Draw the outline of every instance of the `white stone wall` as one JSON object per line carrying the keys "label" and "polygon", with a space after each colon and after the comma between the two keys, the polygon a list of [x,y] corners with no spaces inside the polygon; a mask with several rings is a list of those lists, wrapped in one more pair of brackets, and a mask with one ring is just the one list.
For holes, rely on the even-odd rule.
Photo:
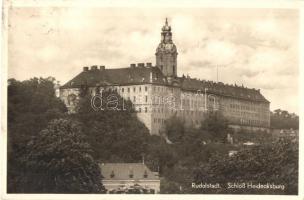
{"label": "white stone wall", "polygon": [[224,116],[231,122],[238,125],[244,126],[265,127],[269,127],[270,123],[270,117],[269,104],[267,103],[251,101],[244,100],[227,97],[222,97],[220,103],[221,101],[221,110]]}
{"label": "white stone wall", "polygon": [[[144,123],[149,130],[151,134],[159,135],[164,130],[165,120],[169,118],[175,114],[183,119],[188,126],[199,126],[201,122],[204,118],[207,111],[214,110],[220,110],[227,119],[233,124],[244,126],[263,127],[269,127],[270,123],[270,117],[269,104],[265,103],[242,100],[234,98],[213,95],[208,93],[193,91],[184,91],[177,87],[169,86],[146,84],[140,85],[112,86],[107,86],[107,89],[115,90],[126,100],[131,100],[137,113],[136,113],[139,120]],[[60,98],[64,101],[70,112],[75,112],[75,103],[68,100],[68,95],[77,95],[76,104],[79,99],[79,89],[76,88],[72,89],[60,89]],[[92,96],[95,95],[96,87],[92,87],[88,89]],[[100,87],[101,91],[105,89]]]}

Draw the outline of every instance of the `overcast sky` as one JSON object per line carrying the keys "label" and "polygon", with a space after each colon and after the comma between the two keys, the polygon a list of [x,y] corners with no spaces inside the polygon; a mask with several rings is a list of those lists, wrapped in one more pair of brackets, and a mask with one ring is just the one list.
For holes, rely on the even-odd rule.
{"label": "overcast sky", "polygon": [[173,32],[173,40],[178,50],[178,62],[177,69],[179,77],[183,74],[198,78],[217,81],[216,66],[219,66],[219,81],[226,83],[243,85],[252,88],[260,88],[262,93],[271,103],[271,110],[279,108],[298,113],[298,90],[299,66],[298,62],[299,14],[297,10],[285,9],[232,9],[180,8],[60,8],[12,8],[9,13],[9,43],[8,47],[9,67],[8,73],[9,77],[21,80],[37,77],[53,76],[63,84],[82,71],[82,66],[104,65],[108,68],[115,68],[128,67],[130,63],[149,62],[155,63],[155,50],[160,41],[160,31],[167,16]]}

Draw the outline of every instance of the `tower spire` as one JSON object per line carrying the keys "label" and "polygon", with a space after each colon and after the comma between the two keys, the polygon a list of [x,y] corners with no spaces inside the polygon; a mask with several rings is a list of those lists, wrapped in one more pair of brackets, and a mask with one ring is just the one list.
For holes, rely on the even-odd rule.
{"label": "tower spire", "polygon": [[168,18],[166,17],[165,25],[168,26]]}

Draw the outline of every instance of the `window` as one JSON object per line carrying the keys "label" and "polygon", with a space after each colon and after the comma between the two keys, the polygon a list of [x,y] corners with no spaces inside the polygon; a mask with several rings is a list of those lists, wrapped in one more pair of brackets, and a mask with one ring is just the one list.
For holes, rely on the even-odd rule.
{"label": "window", "polygon": [[146,87],[148,86],[145,86],[145,90],[146,92],[148,88]]}
{"label": "window", "polygon": [[141,108],[139,108],[138,112],[141,112]]}
{"label": "window", "polygon": [[147,107],[145,107],[145,111],[147,114]]}
{"label": "window", "polygon": [[124,88],[121,89],[122,93],[124,92]]}
{"label": "window", "polygon": [[111,178],[114,178],[115,176],[113,169],[110,175]]}
{"label": "window", "polygon": [[136,92],[136,87],[133,87],[133,91]]}
{"label": "window", "polygon": [[145,102],[148,102],[148,96],[145,96]]}
{"label": "window", "polygon": [[136,96],[134,96],[133,99],[134,102],[136,102]]}
{"label": "window", "polygon": [[139,87],[139,92],[141,92],[141,87]]}
{"label": "window", "polygon": [[127,92],[130,92],[130,88],[126,89],[129,91]]}
{"label": "window", "polygon": [[129,177],[129,178],[133,178],[133,170],[130,170]]}
{"label": "window", "polygon": [[146,170],[145,169],[143,177],[146,178],[148,177],[148,174]]}

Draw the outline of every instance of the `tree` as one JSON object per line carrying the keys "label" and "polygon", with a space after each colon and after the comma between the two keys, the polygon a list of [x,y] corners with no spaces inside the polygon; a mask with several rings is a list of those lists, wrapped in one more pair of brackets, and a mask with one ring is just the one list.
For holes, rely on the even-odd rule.
{"label": "tree", "polygon": [[78,112],[71,116],[72,118],[80,121],[84,126],[88,140],[94,151],[94,157],[95,157],[102,162],[137,162],[142,160],[141,154],[147,152],[147,144],[150,136],[149,131],[142,122],[139,121],[137,117],[131,101],[126,101],[115,91],[106,90],[100,94],[102,101],[101,103],[99,98],[97,98],[96,106],[100,109],[93,109],[91,102],[93,97],[88,93],[81,98],[77,108]]}
{"label": "tree", "polygon": [[85,136],[82,132],[80,124],[67,119],[56,119],[49,123],[46,129],[42,130],[34,139],[27,144],[28,147],[27,152],[22,159],[28,178],[27,183],[25,188],[25,192],[42,193],[99,193],[103,191],[103,188],[101,182],[101,176],[99,167],[96,163],[92,156],[92,149],[85,140]]}
{"label": "tree", "polygon": [[27,151],[27,145],[29,141],[38,134],[41,130],[45,128],[50,120],[64,116],[64,114],[67,110],[63,102],[58,98],[55,95],[54,85],[55,79],[51,77],[46,78],[33,78],[29,80],[22,81],[18,81],[14,79],[8,79],[8,145],[7,154],[8,158],[7,163],[7,174],[8,192],[23,192],[23,187],[25,187],[24,179],[26,179],[21,162],[21,159]]}
{"label": "tree", "polygon": [[204,120],[202,121],[200,129],[203,131],[205,131],[209,132],[210,139],[216,141],[224,142],[226,141],[227,133],[230,132],[231,132],[228,126],[228,120],[224,118],[224,117],[220,112],[216,111],[214,112],[209,112]]}
{"label": "tree", "polygon": [[270,124],[271,128],[278,129],[290,129],[290,128],[298,130],[299,128],[299,116],[295,115],[297,114],[292,114],[287,111],[279,109],[277,109],[272,112],[271,111],[270,120]]}
{"label": "tree", "polygon": [[169,118],[170,119],[165,120],[165,133],[169,140],[174,143],[177,142],[181,142],[181,141],[185,134],[185,122],[181,119],[180,119],[176,114]]}

